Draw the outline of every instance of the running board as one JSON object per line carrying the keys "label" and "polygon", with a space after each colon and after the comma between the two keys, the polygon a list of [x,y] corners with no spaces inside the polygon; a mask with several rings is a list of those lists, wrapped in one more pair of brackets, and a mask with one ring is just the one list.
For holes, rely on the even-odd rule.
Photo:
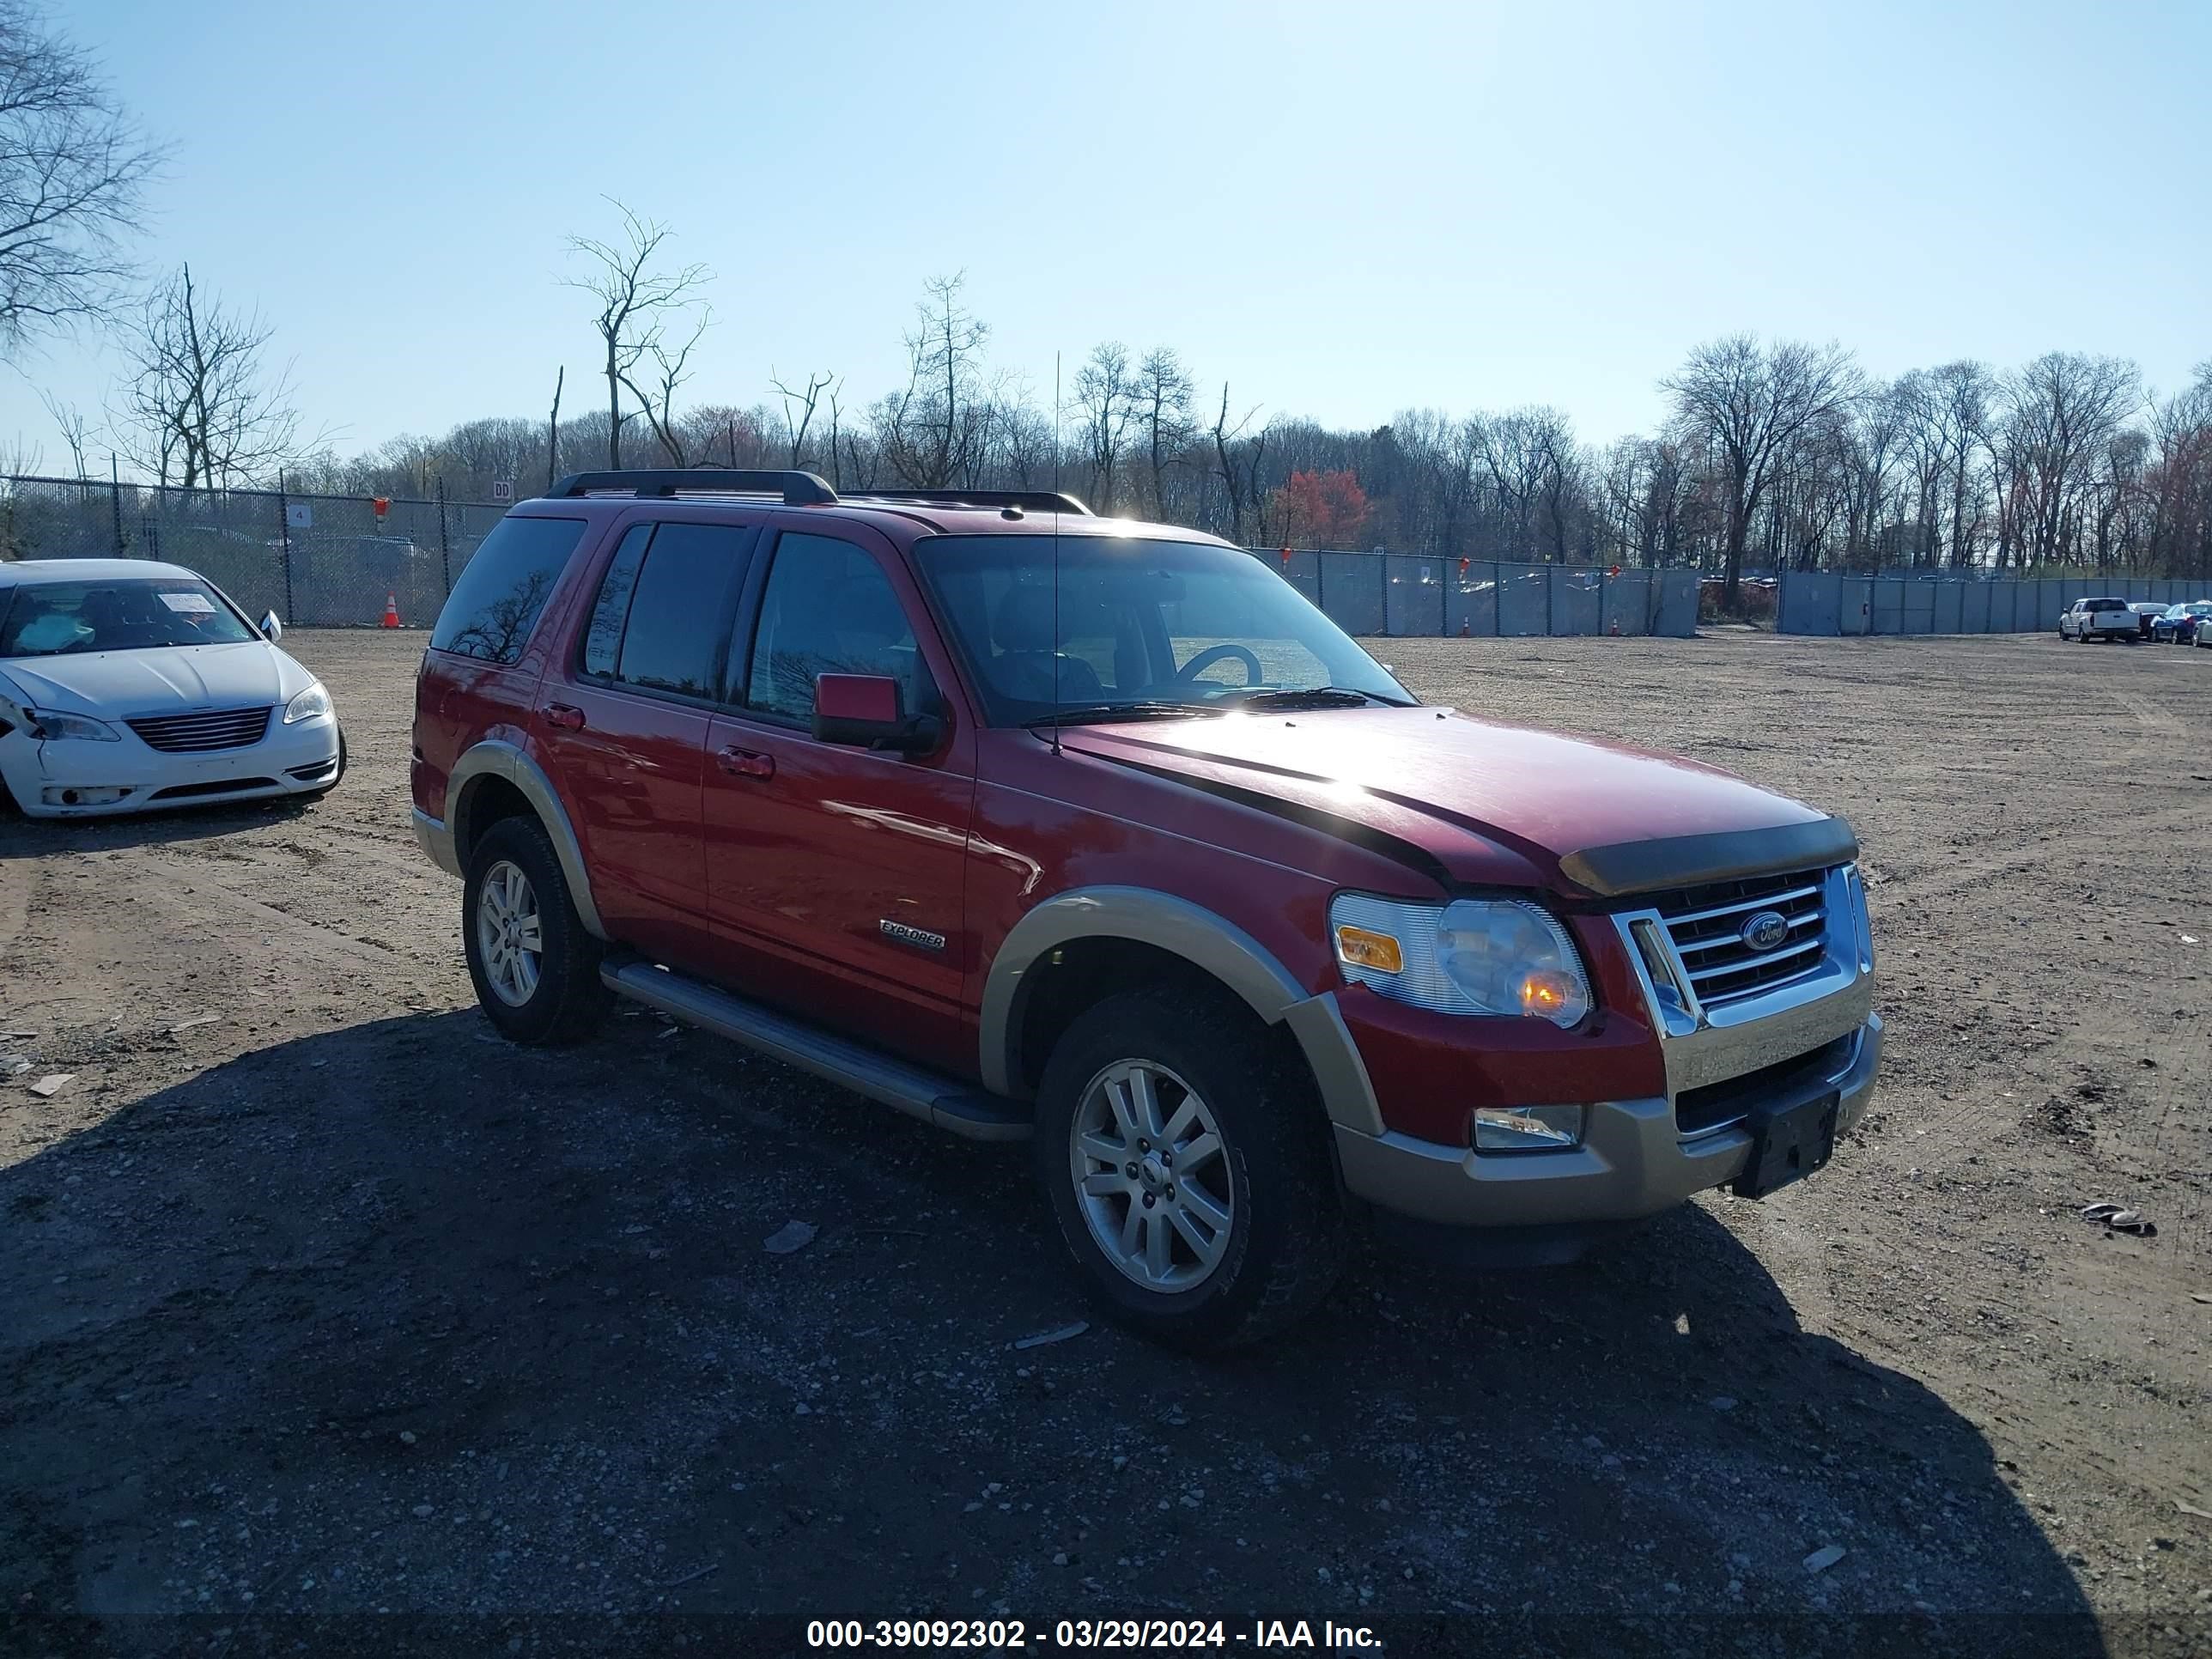
{"label": "running board", "polygon": [[981,1140],[1017,1140],[1030,1138],[1031,1121],[1010,1103],[1002,1103],[956,1081],[641,959],[603,966],[602,980],[615,993],[734,1041],[963,1137]]}

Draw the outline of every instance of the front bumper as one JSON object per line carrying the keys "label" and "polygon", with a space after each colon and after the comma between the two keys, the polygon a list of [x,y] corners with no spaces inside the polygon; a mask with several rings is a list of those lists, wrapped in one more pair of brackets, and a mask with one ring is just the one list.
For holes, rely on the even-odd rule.
{"label": "front bumper", "polygon": [[[1597,970],[1626,1009],[1640,1001],[1654,1065],[1605,1073],[1615,1081],[1586,1096],[1583,1139],[1573,1148],[1479,1152],[1459,1133],[1450,1142],[1407,1133],[1329,1104],[1344,1185],[1352,1194],[1395,1217],[1466,1229],[1570,1228],[1634,1222],[1742,1176],[1753,1152],[1753,1120],[1835,1094],[1838,1139],[1863,1118],[1879,1066],[1883,1024],[1874,1010],[1874,960],[1863,890],[1855,866],[1838,866],[1817,877],[1826,927],[1809,970],[1758,994],[1705,1002],[1657,909],[1614,912],[1594,941],[1627,971]],[[1491,1099],[1508,1101],[1517,1080],[1528,1103],[1572,1101],[1556,1075],[1541,1075],[1522,1058],[1470,1055],[1460,1075],[1482,1077]],[[1433,1111],[1413,1119],[1396,1100],[1389,1120],[1419,1127],[1439,1119]],[[1457,1127],[1466,1117],[1457,1109],[1442,1115]]]}
{"label": "front bumper", "polygon": [[19,731],[0,738],[0,776],[26,817],[51,819],[113,817],[146,811],[313,793],[329,788],[338,775],[342,741],[338,720],[331,714],[285,726],[274,716],[262,740],[245,747],[196,754],[164,752],[152,748],[128,732],[118,742],[39,741]]}
{"label": "front bumper", "polygon": [[[1346,1189],[1380,1208],[1419,1220],[1461,1227],[1528,1227],[1627,1222],[1644,1218],[1738,1178],[1752,1151],[1752,1134],[1739,1122],[1686,1135],[1678,1129],[1674,1101],[1663,1096],[1591,1104],[1583,1143],[1571,1151],[1484,1153],[1389,1132],[1372,1136],[1339,1124],[1334,1132]],[[1814,1067],[1746,1103],[1747,1109],[1783,1109],[1834,1091],[1840,1097],[1837,1133],[1844,1134],[1862,1120],[1872,1097],[1884,1032],[1880,1017],[1869,1012],[1847,1046],[1847,1058],[1832,1071]]]}

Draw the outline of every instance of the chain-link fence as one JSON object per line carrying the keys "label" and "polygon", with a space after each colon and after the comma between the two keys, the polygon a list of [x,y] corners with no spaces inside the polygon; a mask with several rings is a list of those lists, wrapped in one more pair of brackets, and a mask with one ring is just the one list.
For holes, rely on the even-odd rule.
{"label": "chain-link fence", "polygon": [[[0,558],[119,557],[164,561],[195,570],[224,590],[253,617],[271,609],[289,626],[372,626],[383,620],[388,599],[404,627],[428,628],[477,545],[506,510],[505,506],[443,500],[317,495],[280,491],[185,489],[105,480],[0,476]],[[1279,571],[1349,633],[1370,635],[1502,636],[1599,635],[1689,636],[1697,623],[1698,577],[1695,570],[1512,564],[1356,551],[1251,551]]]}
{"label": "chain-link fence", "polygon": [[2057,632],[2059,615],[2079,599],[2111,595],[2135,602],[2172,604],[2212,597],[2212,584],[2195,579],[2077,576],[2011,579],[1908,578],[1856,576],[1819,572],[1788,572],[1781,578],[1777,631],[1812,636]]}
{"label": "chain-link fence", "polygon": [[1559,565],[1528,565],[1372,552],[1247,550],[1273,567],[1350,635],[1457,636],[1692,635],[1698,619],[1698,574],[1690,568],[1643,569]]}
{"label": "chain-link fence", "polygon": [[258,490],[181,489],[112,481],[12,477],[0,479],[0,558],[118,557],[161,561],[190,568],[222,588],[253,617],[271,609],[290,626],[375,625],[392,605],[404,626],[428,628],[477,545],[507,509],[503,506],[442,500],[334,496]]}

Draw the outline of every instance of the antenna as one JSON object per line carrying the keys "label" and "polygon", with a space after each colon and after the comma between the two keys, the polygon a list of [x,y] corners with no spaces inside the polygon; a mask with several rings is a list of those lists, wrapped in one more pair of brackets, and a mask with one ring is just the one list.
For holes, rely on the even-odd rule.
{"label": "antenna", "polygon": [[1055,757],[1060,753],[1060,541],[1061,510],[1058,503],[1060,479],[1060,413],[1061,410],[1060,354],[1056,349],[1054,416],[1054,490],[1056,502],[1053,509],[1053,626],[1049,644],[1053,665],[1053,706],[1052,751]]}

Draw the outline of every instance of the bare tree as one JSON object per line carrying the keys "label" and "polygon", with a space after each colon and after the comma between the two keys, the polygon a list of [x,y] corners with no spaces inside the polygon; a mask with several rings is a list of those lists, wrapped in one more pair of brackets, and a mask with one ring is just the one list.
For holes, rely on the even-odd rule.
{"label": "bare tree", "polygon": [[[804,388],[797,391],[787,385],[771,371],[770,385],[781,398],[789,452],[789,467],[799,469],[807,432],[823,393],[832,387],[834,377],[828,374],[810,374]],[[799,411],[794,420],[793,410],[795,405]]]}
{"label": "bare tree", "polygon": [[1219,412],[1212,431],[1218,469],[1228,498],[1231,518],[1231,540],[1243,545],[1245,539],[1244,523],[1247,511],[1256,507],[1261,499],[1258,475],[1268,434],[1264,428],[1255,439],[1246,441],[1242,436],[1257,413],[1256,404],[1232,427],[1229,424],[1230,386],[1224,380]]}
{"label": "bare tree", "polygon": [[124,408],[113,420],[130,434],[135,458],[163,483],[215,487],[255,482],[316,444],[301,441],[299,417],[292,406],[289,368],[271,371],[263,356],[272,331],[257,314],[240,314],[198,287],[186,264],[148,296],[126,343],[131,366],[123,386]]}
{"label": "bare tree", "polygon": [[1984,363],[1960,359],[1930,370],[1929,380],[1938,402],[1938,428],[1946,453],[1946,464],[1950,483],[1950,538],[1953,564],[1961,566],[1974,562],[1985,504],[1983,480],[1976,467],[1975,455],[1987,442],[1991,401],[1996,391],[1996,377]]}
{"label": "bare tree", "polygon": [[158,170],[162,156],[122,112],[88,55],[45,28],[38,13],[20,0],[0,0],[0,356],[13,361],[32,334],[112,316],[133,272],[122,245],[137,224],[144,188]]}
{"label": "bare tree", "polygon": [[60,430],[70,453],[73,477],[82,478],[88,476],[86,451],[91,437],[87,417],[79,408],[61,399],[50,390],[41,390],[40,394],[42,405]]}
{"label": "bare tree", "polygon": [[[699,307],[698,293],[713,275],[703,264],[693,264],[670,271],[653,268],[672,232],[609,198],[623,218],[622,237],[614,242],[571,236],[568,250],[586,257],[592,267],[585,276],[567,280],[564,284],[589,295],[597,305],[592,324],[602,343],[608,398],[608,465],[619,470],[623,428],[629,418],[621,406],[629,373],[649,354],[655,354],[663,385],[667,382],[671,359],[660,344],[666,314]],[[679,384],[684,360],[706,325],[703,316],[686,344],[672,359]],[[671,412],[663,404],[657,420],[649,403],[645,410],[665,447],[668,440],[662,426]]]}
{"label": "bare tree", "polygon": [[702,304],[693,315],[693,328],[680,347],[670,349],[659,319],[654,320],[641,340],[637,356],[652,361],[654,378],[642,388],[629,368],[619,375],[623,386],[632,393],[669,463],[678,467],[689,466],[692,447],[676,414],[676,397],[682,386],[690,378],[690,356],[712,321],[711,311]]}
{"label": "bare tree", "polygon": [[547,448],[547,491],[550,492],[557,478],[560,446],[559,411],[565,377],[565,365],[556,368],[556,383],[548,423]]}
{"label": "bare tree", "polygon": [[1737,599],[1746,544],[1753,518],[1774,477],[1777,463],[1814,422],[1849,407],[1858,395],[1862,380],[1850,353],[1836,343],[1820,346],[1782,341],[1764,350],[1753,335],[1735,335],[1698,347],[1682,368],[1660,383],[1674,399],[1676,423],[1686,436],[1711,444],[1720,462],[1726,512],[1723,605],[1733,608]]}
{"label": "bare tree", "polygon": [[1167,470],[1194,434],[1191,406],[1195,387],[1174,349],[1158,345],[1147,353],[1138,368],[1136,397],[1146,429],[1155,517],[1166,520],[1165,477]]}
{"label": "bare tree", "polygon": [[1116,341],[1098,344],[1074,378],[1073,400],[1081,417],[1083,445],[1091,465],[1093,495],[1100,513],[1111,516],[1116,504],[1116,469],[1128,429],[1139,410],[1139,387],[1125,348]]}
{"label": "bare tree", "polygon": [[981,357],[990,327],[968,311],[962,301],[964,272],[931,279],[917,307],[920,326],[905,337],[909,369],[908,386],[880,400],[874,413],[878,439],[885,457],[902,482],[924,488],[945,488],[971,467],[975,459],[980,404],[983,402]]}
{"label": "bare tree", "polygon": [[2025,544],[2023,550],[2038,562],[2053,562],[2069,544],[2079,551],[2077,528],[2085,494],[2098,488],[2097,473],[2108,446],[2142,404],[2140,374],[2134,364],[2123,360],[2052,351],[2007,377],[2002,386],[2011,489],[2017,515],[2014,533]]}

